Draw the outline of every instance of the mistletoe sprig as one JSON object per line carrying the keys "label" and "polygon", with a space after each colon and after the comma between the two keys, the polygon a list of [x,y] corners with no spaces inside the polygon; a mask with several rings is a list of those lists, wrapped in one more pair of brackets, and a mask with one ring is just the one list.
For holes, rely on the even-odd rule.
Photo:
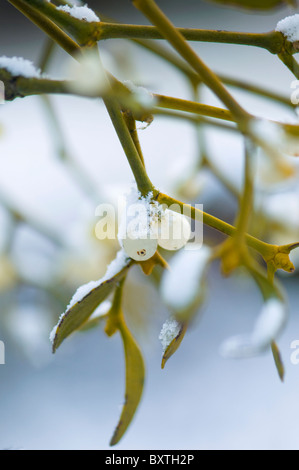
{"label": "mistletoe sprig", "polygon": [[[294,107],[285,97],[237,80],[217,75],[192,49],[189,41],[196,41],[235,44],[263,48],[276,56],[299,78],[299,66],[293,56],[298,51],[299,37],[299,21],[295,35],[283,23],[273,31],[262,33],[246,33],[180,28],[175,27],[153,0],[133,0],[133,5],[140,10],[150,22],[152,26],[121,24],[115,21],[100,21],[101,15],[85,6],[79,7],[62,0],[7,0],[45,33],[49,39],[47,53],[42,62],[44,67],[55,44],[81,64],[81,76],[70,80],[54,80],[37,72],[24,74],[17,65],[6,58],[0,59],[0,79],[5,83],[6,100],[34,95],[69,94],[99,98],[103,100],[135,179],[138,192],[136,197],[145,207],[150,219],[149,230],[158,227],[157,234],[163,225],[184,224],[181,212],[188,210],[191,220],[201,218],[204,224],[224,234],[227,238],[222,244],[212,247],[205,246],[197,252],[181,250],[188,238],[176,243],[170,239],[165,244],[158,237],[151,239],[138,237],[130,244],[120,237],[122,248],[102,279],[80,287],[51,333],[54,353],[66,338],[75,331],[106,322],[105,331],[109,337],[118,332],[123,340],[126,365],[126,397],[119,423],[110,444],[117,444],[132,420],[142,395],[145,372],[143,359],[138,345],[127,327],[122,310],[122,297],[126,276],[132,265],[139,264],[145,274],[150,275],[157,264],[165,270],[161,282],[163,299],[174,315],[162,326],[161,337],[163,349],[162,368],[177,349],[203,300],[206,273],[213,260],[220,259],[223,274],[229,275],[239,267],[245,268],[260,290],[264,300],[264,306],[251,334],[230,339],[223,346],[223,353],[232,357],[251,356],[271,348],[280,378],[283,379],[284,370],[279,351],[275,341],[284,327],[287,316],[286,300],[275,275],[278,269],[293,273],[295,268],[288,255],[299,246],[296,242],[282,246],[270,244],[249,234],[254,195],[255,159],[257,148],[262,148],[274,169],[286,179],[294,173],[294,167],[283,158],[283,152],[290,142],[295,150],[299,140],[299,125],[263,120],[249,113],[232,95],[227,87],[238,87],[290,107]],[[244,139],[245,166],[243,191],[239,198],[239,210],[233,225],[159,191],[148,175],[136,128],[136,121],[151,123],[154,117],[162,115],[189,120],[197,126],[210,125],[240,133]],[[158,94],[145,93],[137,87],[121,82],[101,65],[101,41],[114,38],[129,39],[159,56],[185,75],[193,92],[194,100],[186,100]],[[223,104],[223,108],[199,103],[197,92],[203,85],[212,91]],[[283,2],[275,1],[236,1],[231,3],[266,9]],[[180,250],[170,260],[171,272],[159,251],[161,247],[170,251]],[[157,39],[163,39],[171,45],[176,54],[155,43]],[[93,86],[90,81],[83,83],[91,63],[92,68]],[[187,262],[188,272],[182,271]]]}

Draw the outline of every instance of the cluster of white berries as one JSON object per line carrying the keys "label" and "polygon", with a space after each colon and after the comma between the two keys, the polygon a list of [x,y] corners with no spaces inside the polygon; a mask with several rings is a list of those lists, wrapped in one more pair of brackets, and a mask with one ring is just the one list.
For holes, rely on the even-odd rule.
{"label": "cluster of white berries", "polygon": [[138,202],[127,201],[126,209],[119,229],[118,237],[121,245],[128,256],[137,261],[144,261],[150,259],[155,253],[159,246],[167,250],[178,250],[187,244],[191,234],[191,228],[190,223],[187,217],[179,213],[164,208],[156,202],[152,201],[152,195],[151,193],[146,197],[139,197]]}

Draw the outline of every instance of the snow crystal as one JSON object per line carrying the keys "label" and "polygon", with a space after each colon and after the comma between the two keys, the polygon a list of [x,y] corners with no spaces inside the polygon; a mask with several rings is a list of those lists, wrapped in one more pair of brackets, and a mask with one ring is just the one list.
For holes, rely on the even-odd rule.
{"label": "snow crystal", "polygon": [[134,83],[128,80],[127,80],[123,82],[126,86],[134,95],[136,102],[140,105],[145,108],[149,108],[150,109],[156,105],[156,100],[153,94],[143,87],[135,85]]}
{"label": "snow crystal", "polygon": [[279,21],[276,27],[276,31],[280,32],[286,37],[288,41],[293,42],[299,41],[299,14],[294,14],[296,15],[289,16]]}
{"label": "snow crystal", "polygon": [[36,68],[32,62],[21,57],[12,57],[0,56],[0,68],[4,68],[13,76],[22,76],[28,78],[40,78],[41,74],[40,70],[36,69]]}
{"label": "snow crystal", "polygon": [[63,6],[60,6],[56,8],[59,10],[63,11],[67,13],[73,17],[80,20],[84,20],[88,22],[99,22],[100,18],[95,14],[93,10],[88,7],[87,5],[81,6],[75,6],[71,7],[67,5]]}
{"label": "snow crystal", "polygon": [[[101,285],[104,282],[110,279],[120,272],[127,264],[128,261],[128,257],[123,249],[119,250],[115,259],[111,262],[107,268],[105,275],[100,279],[96,281],[91,281],[79,287],[73,296],[71,300],[64,313],[61,314],[57,323],[52,330],[50,334],[50,341],[53,343],[56,334],[57,328],[63,318],[68,310],[74,306],[75,304],[79,302],[94,289]],[[107,307],[107,305],[104,306]]]}
{"label": "snow crystal", "polygon": [[53,328],[50,333],[49,338],[51,343],[53,344],[55,338],[58,325],[60,321],[60,317],[61,318],[60,316],[59,321]]}
{"label": "snow crystal", "polygon": [[211,255],[211,250],[208,246],[203,246],[197,250],[181,250],[171,258],[169,265],[170,269],[164,272],[161,284],[161,291],[162,297],[167,305],[175,311],[181,311],[189,307],[201,293],[201,284],[207,263]]}
{"label": "snow crystal", "polygon": [[252,333],[247,335],[240,335],[230,338],[223,343],[220,349],[221,354],[225,357],[237,358],[254,356],[267,349],[280,333],[285,324],[287,316],[287,310],[285,305],[279,300],[271,297],[264,305],[262,311],[255,324]]}
{"label": "snow crystal", "polygon": [[172,318],[170,318],[166,320],[166,321],[163,325],[161,331],[159,335],[159,340],[161,341],[163,352],[164,353],[167,348],[175,337],[177,337],[181,329],[181,326],[179,322]]}
{"label": "snow crystal", "polygon": [[134,239],[138,238],[147,239],[147,238],[154,239],[158,237],[155,234],[155,227],[154,223],[158,217],[161,210],[159,203],[153,200],[153,193],[149,192],[146,196],[142,196],[135,186],[132,186],[130,193],[125,195],[124,206],[119,218],[118,231],[118,239],[121,245],[123,244],[123,240],[128,237]]}

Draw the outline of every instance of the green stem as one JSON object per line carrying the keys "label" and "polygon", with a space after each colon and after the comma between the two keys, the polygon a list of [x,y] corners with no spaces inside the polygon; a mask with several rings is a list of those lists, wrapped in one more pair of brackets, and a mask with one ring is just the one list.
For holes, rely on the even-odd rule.
{"label": "green stem", "polygon": [[[10,83],[1,73],[0,68],[0,78],[7,85],[5,91],[7,100],[12,100],[17,97],[21,97],[42,94],[68,94],[86,97],[105,97],[99,95],[89,94],[77,91],[73,91],[71,87],[71,82],[59,80],[53,80],[41,78],[31,78],[19,77]],[[159,108],[185,112],[231,122],[236,122],[232,114],[228,111],[224,109],[187,100],[156,94],[152,94],[156,100],[156,106]],[[131,93],[127,87],[108,73],[113,85],[112,94],[115,99],[126,108]],[[271,121],[281,126],[289,135],[295,136],[299,136],[299,125],[295,124],[287,124],[276,121]],[[149,112],[155,114],[162,114],[156,107]],[[197,117],[187,116],[180,116],[192,120],[197,120]],[[212,125],[211,121],[206,123]],[[230,130],[235,130],[231,126]],[[243,132],[247,135],[247,130]]]}
{"label": "green stem", "polygon": [[294,75],[298,80],[299,78],[299,65],[298,63],[292,55],[286,51],[284,51],[278,54],[279,59],[287,66],[287,67]]}
{"label": "green stem", "polygon": [[289,107],[293,108],[296,106],[291,103],[289,98],[259,86],[251,84],[252,83],[247,83],[241,80],[219,74],[217,74],[220,80],[227,85],[236,88],[267,98],[280,103]]}
{"label": "green stem", "polygon": [[[131,39],[132,42],[156,55],[157,56],[163,59],[173,66],[182,73],[189,78],[193,86],[197,86],[201,81],[200,77],[192,69],[188,64],[177,55],[156,41],[145,39]],[[217,73],[218,77],[224,84],[244,90],[281,103],[289,107],[294,107],[289,98],[281,95],[259,86],[244,82],[242,80],[229,77]],[[115,21],[99,13],[100,18],[105,22],[103,26],[105,30],[106,23],[120,24]],[[275,32],[275,35],[280,45],[283,40],[280,33]],[[276,46],[277,50],[274,51],[277,53],[281,50],[281,46]],[[263,36],[271,34],[274,32],[269,33],[263,33]]]}
{"label": "green stem", "polygon": [[[159,192],[155,199],[161,204],[166,204],[167,206],[180,207],[181,210],[189,214],[192,219],[197,219],[198,216],[203,218],[203,223],[219,231],[224,234],[233,237],[236,233],[237,229],[233,226],[217,218],[190,205],[184,203],[169,196]],[[246,234],[245,238],[247,245],[257,251],[265,258],[269,256],[273,253],[273,246],[258,239],[248,234]]]}
{"label": "green stem", "polygon": [[239,105],[226,89],[213,71],[209,69],[206,65],[197,55],[189,45],[185,39],[158,7],[153,0],[133,0],[133,4],[158,28],[161,33],[177,51],[199,75],[204,83],[212,90],[231,112],[241,128],[246,127],[249,116],[247,112]]}
{"label": "green stem", "polygon": [[48,38],[47,37],[45,43],[43,47],[41,56],[39,60],[39,67],[42,72],[44,72],[48,66],[53,54],[56,44],[52,39]]}
{"label": "green stem", "polygon": [[[107,98],[104,101],[113,124],[128,160],[135,178],[138,188],[142,195],[145,195],[154,190],[153,186],[146,172],[127,127],[118,104],[113,98]],[[71,55],[78,59],[77,51],[81,52],[81,48],[50,21],[33,8],[27,5],[24,5],[22,0],[8,0],[17,8],[42,29],[50,37]],[[61,81],[56,81],[55,86],[57,91],[57,85],[61,86]],[[26,85],[23,82],[23,92]]]}
{"label": "green stem", "polygon": [[[71,90],[71,82],[59,80],[53,80],[41,78],[31,78],[19,77],[10,84],[7,81],[6,94],[6,100],[12,100],[17,97],[21,97],[42,94],[68,94],[86,97],[100,97],[100,95],[89,94]],[[236,122],[232,114],[228,111],[224,109],[187,100],[156,94],[152,94],[156,99],[156,106],[159,108],[185,112],[231,122]],[[118,81],[109,74],[109,77],[113,83],[112,93],[115,99],[125,106],[127,105],[131,92],[127,89],[125,85]],[[277,121],[272,121],[278,124],[289,134],[295,136],[299,136],[299,126],[295,124],[289,124],[281,123]],[[149,111],[154,114],[163,114],[156,108]],[[193,120],[197,120],[197,117],[187,116],[180,116]],[[0,70],[0,77],[5,83],[5,77],[1,75],[1,68]],[[235,130],[231,126],[230,130]]]}
{"label": "green stem", "polygon": [[[207,157],[208,152],[205,135],[204,128],[198,122],[194,127],[196,137],[197,147],[197,156],[196,160],[197,160],[195,169],[200,171],[203,166],[204,161]],[[192,93],[192,98],[195,103],[201,101],[201,90],[202,88],[199,83],[195,85],[191,80],[190,82]]]}
{"label": "green stem", "polygon": [[[193,218],[198,214],[203,217],[204,223],[229,236],[233,236],[236,232],[236,228],[225,222],[220,220],[209,214],[205,213],[161,193],[157,193],[149,179],[140,158],[125,122],[118,104],[113,97],[103,99],[123,147],[135,177],[140,192],[144,195],[151,191],[154,191],[154,197],[162,204],[166,204],[170,206],[177,203],[181,209],[187,208]],[[248,119],[248,115],[234,100],[219,81],[216,75],[209,69],[204,64],[189,47],[182,36],[176,30],[168,20],[160,11],[152,0],[135,0],[135,4],[144,4],[146,8],[150,5],[149,12],[150,17],[154,6],[154,11],[153,20],[157,19],[158,27],[162,32],[178,51],[202,77],[204,81],[230,109],[235,118],[243,122]],[[51,22],[38,12],[27,5],[21,0],[7,0],[27,16],[69,53],[73,56],[82,49]],[[265,258],[269,258],[273,254],[274,246],[270,245],[247,234],[246,235],[246,241],[249,246],[257,250]]]}
{"label": "green stem", "polygon": [[[187,76],[193,85],[198,85],[201,81],[200,77],[179,57],[167,49],[158,44],[153,41],[135,39],[133,42],[163,59],[173,66],[182,73]],[[217,73],[218,78],[225,84],[232,87],[247,91],[254,94],[267,98],[292,108],[296,107],[291,102],[289,98],[259,86],[248,83],[242,80],[222,75]]]}
{"label": "green stem", "polygon": [[[27,4],[37,8],[63,28],[70,34],[74,36],[81,45],[86,45],[98,40],[112,38],[124,38],[131,39],[135,38],[152,39],[163,39],[164,36],[159,29],[152,26],[136,25],[101,22],[87,22],[76,19],[67,13],[56,9],[54,5],[43,0],[25,0]],[[284,42],[283,34],[273,31],[265,33],[251,33],[228,31],[219,31],[183,28],[176,28],[186,40],[193,41],[213,42],[220,43],[253,46],[263,48],[274,54],[279,53],[282,49]]]}
{"label": "green stem", "polygon": [[80,54],[81,50],[80,46],[75,42],[66,34],[54,23],[34,8],[33,8],[22,0],[7,0],[43,31],[52,39],[63,49],[74,58],[78,58],[78,54]]}
{"label": "green stem", "polygon": [[216,118],[227,121],[236,122],[231,112],[224,109],[211,106],[187,100],[166,96],[165,95],[153,94],[157,101],[156,106],[163,108],[171,109],[181,111],[203,115],[207,117]]}
{"label": "green stem", "polygon": [[138,153],[143,166],[145,166],[145,162],[142,150],[138,136],[138,134],[136,126],[136,121],[130,112],[128,111],[123,114],[124,118],[125,121],[135,146]]}
{"label": "green stem", "polygon": [[147,195],[150,192],[155,190],[147,174],[131,136],[118,104],[114,99],[108,98],[104,98],[104,102],[119,139],[121,143],[135,178],[138,189],[143,196]]}
{"label": "green stem", "polygon": [[121,316],[122,312],[121,305],[122,307],[123,288],[125,283],[126,277],[124,277],[119,283],[115,291],[113,299],[111,308],[109,312],[109,316],[112,317],[116,317]]}
{"label": "green stem", "polygon": [[49,19],[60,27],[67,31],[67,33],[72,35],[81,46],[89,45],[93,45],[94,41],[92,37],[91,28],[92,23],[82,20],[76,18],[72,16],[66,12],[62,10],[58,10],[55,5],[47,1],[43,0],[22,0],[28,7],[33,8],[45,17]]}
{"label": "green stem", "polygon": [[14,82],[16,96],[21,96],[21,97],[34,95],[45,94],[70,94],[70,88],[68,88],[68,82],[59,80],[55,80],[40,78],[26,78],[21,76]]}
{"label": "green stem", "polygon": [[[132,171],[139,191],[144,196],[151,192],[154,192],[154,187],[147,174],[144,163],[140,157],[138,150],[133,140],[125,120],[119,104],[115,98],[108,95],[111,88],[110,83],[114,81],[114,77],[110,78],[110,75],[106,75],[108,94],[103,100],[109,115],[125,154]],[[95,45],[94,50],[100,67],[103,67],[97,47]]]}
{"label": "green stem", "polygon": [[[177,28],[177,30],[186,40],[191,41],[209,42],[252,46],[263,48],[275,54],[280,52],[284,41],[280,33],[273,31],[265,33],[255,33],[239,32],[219,30],[207,30],[191,28]],[[93,30],[97,32],[97,39],[100,40],[115,38],[130,39],[148,39],[155,40],[164,39],[164,36],[157,27],[151,26],[113,23],[107,22],[103,22],[92,26]]]}
{"label": "green stem", "polygon": [[[156,94],[152,95],[155,97],[157,101],[156,106],[158,107],[175,110],[202,115],[208,117],[215,118],[231,122],[236,122],[235,118],[231,112],[222,108],[215,107],[187,100]],[[269,121],[279,125],[283,128],[285,132],[291,135],[295,136],[299,136],[299,125],[295,124],[287,124],[282,122],[274,121]],[[244,134],[252,137],[250,130],[243,130]],[[251,119],[255,117],[248,114]],[[155,113],[155,109],[151,112]]]}
{"label": "green stem", "polygon": [[194,123],[195,124],[200,124],[215,127],[221,129],[235,132],[239,132],[237,127],[234,127],[223,122],[209,119],[203,116],[189,114],[182,112],[178,112],[174,110],[156,109],[152,112],[154,116],[169,117],[176,119],[184,119]]}
{"label": "green stem", "polygon": [[245,141],[245,163],[243,193],[240,203],[240,208],[236,226],[237,231],[236,236],[239,242],[243,243],[242,242],[246,233],[248,229],[253,207],[254,186],[253,173],[253,169],[254,163],[253,159],[252,150],[253,145],[249,140]]}
{"label": "green stem", "polygon": [[264,268],[259,265],[253,258],[249,258],[246,266],[251,275],[258,286],[262,294],[264,301],[266,301],[272,297],[276,297],[285,303],[284,293],[280,284],[277,280],[269,281],[267,274],[264,269]]}

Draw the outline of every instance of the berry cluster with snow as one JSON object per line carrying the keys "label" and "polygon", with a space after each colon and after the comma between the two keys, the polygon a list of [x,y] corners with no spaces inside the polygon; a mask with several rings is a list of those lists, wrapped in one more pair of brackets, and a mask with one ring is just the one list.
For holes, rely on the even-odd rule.
{"label": "berry cluster with snow", "polygon": [[191,231],[190,223],[187,218],[183,215],[164,208],[160,204],[153,200],[153,194],[149,193],[146,197],[142,197],[140,193],[134,188],[126,198],[125,207],[119,228],[118,237],[120,244],[129,256],[136,261],[144,261],[151,258],[156,252],[158,245],[167,250],[177,250],[186,245],[190,237]]}

